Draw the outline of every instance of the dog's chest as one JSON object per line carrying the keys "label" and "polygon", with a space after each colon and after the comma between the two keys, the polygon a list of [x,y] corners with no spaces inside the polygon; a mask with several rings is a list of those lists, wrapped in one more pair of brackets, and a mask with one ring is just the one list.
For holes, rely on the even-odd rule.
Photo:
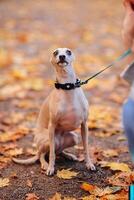
{"label": "dog's chest", "polygon": [[65,130],[73,130],[79,127],[83,120],[87,117],[88,109],[88,105],[86,100],[84,96],[78,95],[77,95],[73,97],[75,98],[64,98],[64,99],[61,104],[60,111],[60,115],[58,125],[61,129],[63,128]]}

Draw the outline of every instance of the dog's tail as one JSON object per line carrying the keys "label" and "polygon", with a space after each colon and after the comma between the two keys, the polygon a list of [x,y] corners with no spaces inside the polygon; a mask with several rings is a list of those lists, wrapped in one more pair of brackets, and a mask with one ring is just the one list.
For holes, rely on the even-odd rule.
{"label": "dog's tail", "polygon": [[15,163],[27,165],[30,164],[34,164],[39,158],[39,156],[37,155],[34,156],[30,158],[22,160],[24,159],[22,159],[12,158],[12,159]]}

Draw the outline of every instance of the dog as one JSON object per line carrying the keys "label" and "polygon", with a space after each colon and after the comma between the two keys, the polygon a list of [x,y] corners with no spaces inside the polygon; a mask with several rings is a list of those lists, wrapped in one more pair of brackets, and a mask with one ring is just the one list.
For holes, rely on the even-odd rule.
{"label": "dog", "polygon": [[[74,55],[70,49],[64,48],[59,48],[54,51],[52,55],[51,62],[54,68],[56,76],[56,80],[55,87],[44,102],[42,106],[38,117],[36,130],[35,132],[34,141],[37,145],[38,153],[32,158],[25,160],[19,160],[14,157],[13,161],[22,164],[27,164],[34,163],[38,158],[41,163],[41,167],[45,170],[47,175],[54,175],[55,157],[55,152],[61,152],[67,157],[74,160],[78,160],[76,156],[70,153],[65,153],[64,149],[71,147],[77,144],[79,140],[78,135],[74,132],[79,126],[81,129],[81,133],[85,154],[85,161],[87,169],[95,170],[95,167],[90,158],[89,152],[88,137],[88,127],[87,122],[88,118],[89,108],[88,102],[84,94],[82,89],[78,83],[79,82],[76,77],[72,64],[74,60]],[[45,161],[44,156],[49,150],[49,164]]]}
{"label": "dog", "polygon": [[125,102],[123,106],[123,110],[122,114],[123,118],[123,124],[124,128],[128,141],[129,148],[132,158],[133,163],[134,161],[134,61],[132,64],[127,67],[127,69],[125,69],[121,75],[130,85],[131,87],[130,91],[129,96]]}

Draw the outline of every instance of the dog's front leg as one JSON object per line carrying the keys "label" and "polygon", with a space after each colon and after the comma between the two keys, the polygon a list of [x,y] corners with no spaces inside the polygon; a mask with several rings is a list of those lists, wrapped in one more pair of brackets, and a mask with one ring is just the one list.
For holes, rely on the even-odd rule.
{"label": "dog's front leg", "polygon": [[47,171],[47,175],[53,175],[54,173],[55,158],[55,126],[52,122],[48,124],[50,125],[48,127],[49,133],[49,138],[50,146],[49,159],[49,163]]}
{"label": "dog's front leg", "polygon": [[82,140],[84,148],[85,154],[85,160],[87,169],[95,170],[95,167],[90,158],[89,152],[88,137],[88,128],[87,123],[85,120],[81,125],[81,132]]}

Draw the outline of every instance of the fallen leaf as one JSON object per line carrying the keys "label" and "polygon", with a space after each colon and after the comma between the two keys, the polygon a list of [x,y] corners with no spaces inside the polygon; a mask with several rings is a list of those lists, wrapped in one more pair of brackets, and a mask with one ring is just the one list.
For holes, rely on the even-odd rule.
{"label": "fallen leaf", "polygon": [[4,49],[1,48],[0,51],[0,68],[9,66],[10,65],[14,62],[13,61],[11,54],[9,54],[9,52]]}
{"label": "fallen leaf", "polygon": [[97,196],[91,195],[90,196],[86,196],[79,199],[81,200],[97,200],[96,197]]}
{"label": "fallen leaf", "polygon": [[128,192],[124,190],[123,190],[117,194],[113,194],[105,195],[98,200],[128,200]]}
{"label": "fallen leaf", "polygon": [[117,186],[111,187],[108,186],[104,188],[100,188],[94,185],[88,184],[89,183],[84,183],[81,185],[81,189],[85,189],[83,190],[87,191],[92,195],[96,196],[97,197],[101,197],[107,194],[111,194],[116,193],[116,192],[121,190],[121,187],[115,187]]}
{"label": "fallen leaf", "polygon": [[0,142],[4,142],[15,141],[19,139],[25,135],[29,133],[27,132],[30,130],[26,129],[22,129],[20,128],[19,130],[19,128],[13,132],[8,132],[0,134]]}
{"label": "fallen leaf", "polygon": [[15,179],[19,177],[18,176],[14,171],[12,174],[11,172],[10,178],[11,178]]}
{"label": "fallen leaf", "polygon": [[39,197],[34,193],[29,193],[27,194],[26,195],[26,199],[24,200],[39,200]]}
{"label": "fallen leaf", "polygon": [[0,188],[4,187],[9,185],[9,179],[7,178],[2,178],[4,179],[0,178]]}
{"label": "fallen leaf", "polygon": [[88,183],[82,183],[81,188],[82,189],[91,193],[91,192],[95,190],[96,186],[92,185]]}
{"label": "fallen leaf", "polygon": [[111,184],[117,186],[121,186],[125,187],[128,186],[134,182],[134,172],[122,172],[118,173],[114,175],[111,177],[110,177],[107,179],[109,184]]}
{"label": "fallen leaf", "polygon": [[113,149],[106,149],[108,150],[103,150],[103,156],[108,158],[111,157],[117,157],[118,155],[118,154],[117,150]]}
{"label": "fallen leaf", "polygon": [[60,193],[56,193],[52,198],[49,198],[49,200],[63,200],[61,198],[61,194]]}
{"label": "fallen leaf", "polygon": [[120,136],[116,139],[119,141],[126,141],[127,140],[125,136]]}
{"label": "fallen leaf", "polygon": [[22,68],[14,68],[13,70],[12,68],[11,75],[16,79],[17,79],[21,80],[22,78],[22,80],[27,78],[28,75],[26,69]]}
{"label": "fallen leaf", "polygon": [[28,179],[26,182],[26,185],[31,188],[32,188],[32,184],[31,180]]}
{"label": "fallen leaf", "polygon": [[78,172],[71,171],[70,167],[69,169],[65,169],[59,170],[57,171],[57,175],[59,178],[66,179],[71,179],[76,176],[77,176]]}
{"label": "fallen leaf", "polygon": [[131,170],[128,165],[124,163],[110,162],[105,161],[101,161],[98,163],[102,166],[100,167],[109,167],[111,169],[116,171],[117,170],[124,172],[130,172]]}
{"label": "fallen leaf", "polygon": [[6,151],[6,155],[13,156],[21,155],[23,153],[23,149],[21,148],[16,148],[14,149],[13,149]]}
{"label": "fallen leaf", "polygon": [[40,91],[44,89],[44,80],[40,78],[35,78],[33,79],[28,79],[23,82],[23,88],[26,89],[31,89],[36,91]]}
{"label": "fallen leaf", "polygon": [[78,200],[76,198],[70,197],[64,197],[63,200]]}

